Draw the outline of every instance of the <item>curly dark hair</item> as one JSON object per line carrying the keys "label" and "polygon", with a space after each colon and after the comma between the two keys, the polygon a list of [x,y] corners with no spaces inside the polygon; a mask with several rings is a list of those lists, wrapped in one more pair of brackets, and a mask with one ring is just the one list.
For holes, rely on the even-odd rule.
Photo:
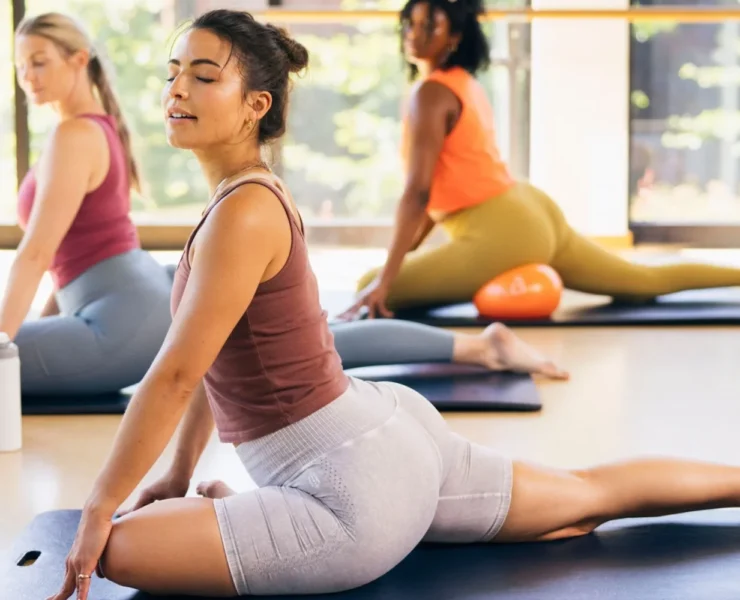
{"label": "curly dark hair", "polygon": [[[457,48],[440,67],[446,69],[457,66],[462,68],[474,75],[490,66],[490,48],[487,38],[478,17],[484,13],[484,8],[482,0],[408,0],[400,13],[401,37],[401,50],[403,54],[403,29],[410,19],[412,9],[418,4],[428,4],[430,17],[428,25],[431,31],[435,11],[439,10],[444,12],[450,22],[450,30],[452,34],[460,34],[461,40]],[[410,79],[414,80],[418,71],[415,65],[407,63]]]}

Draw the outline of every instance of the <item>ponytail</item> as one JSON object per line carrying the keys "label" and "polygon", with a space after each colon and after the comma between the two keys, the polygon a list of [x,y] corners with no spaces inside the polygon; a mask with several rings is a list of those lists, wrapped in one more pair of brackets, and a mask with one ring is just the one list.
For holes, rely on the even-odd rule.
{"label": "ponytail", "polygon": [[88,64],[88,71],[90,79],[106,112],[115,118],[117,131],[119,137],[125,153],[131,186],[137,193],[142,191],[141,181],[137,164],[133,152],[130,133],[120,108],[119,103],[111,85],[103,64],[97,54],[92,54]]}

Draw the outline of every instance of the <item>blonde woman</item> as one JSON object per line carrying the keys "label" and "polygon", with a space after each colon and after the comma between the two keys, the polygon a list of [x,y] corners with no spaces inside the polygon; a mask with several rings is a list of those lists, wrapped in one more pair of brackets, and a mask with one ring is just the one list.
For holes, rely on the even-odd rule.
{"label": "blonde woman", "polygon": [[[139,187],[140,179],[131,148],[130,135],[101,59],[83,28],[72,18],[54,12],[23,20],[15,32],[15,57],[18,82],[33,105],[51,105],[59,122],[49,134],[39,160],[20,183],[17,218],[24,231],[0,304],[0,331],[7,333],[20,347],[23,394],[74,395],[115,391],[140,381],[160,348],[171,321],[169,313],[170,275],[147,253],[142,251],[135,226],[130,217],[130,189]],[[55,287],[40,319],[25,320],[42,278],[49,270]]]}

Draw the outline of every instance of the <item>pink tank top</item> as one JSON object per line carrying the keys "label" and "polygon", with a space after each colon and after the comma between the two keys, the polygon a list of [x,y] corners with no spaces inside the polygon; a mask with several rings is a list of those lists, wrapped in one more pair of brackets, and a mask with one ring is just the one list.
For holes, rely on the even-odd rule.
{"label": "pink tank top", "polygon": [[175,275],[171,301],[173,316],[182,299],[190,275],[189,253],[193,238],[214,207],[236,188],[248,182],[265,186],[279,198],[290,221],[292,241],[289,255],[282,269],[271,279],[259,285],[249,306],[232,331],[204,378],[204,384],[221,442],[237,444],[264,436],[308,416],[340,396],[348,387],[349,381],[343,370],[326,317],[320,305],[317,281],[310,266],[307,247],[302,227],[298,225],[287,200],[276,186],[265,178],[236,177],[217,190],[201,221],[190,236]]}
{"label": "pink tank top", "polygon": [[[115,118],[108,115],[81,115],[97,122],[104,132],[108,142],[110,157],[110,168],[105,178],[98,188],[86,194],[70,228],[63,239],[54,257],[50,271],[56,289],[61,289],[88,269],[104,260],[140,247],[137,230],[130,216],[130,184],[126,156],[116,129]],[[36,180],[33,168],[28,171],[19,188],[17,214],[20,227],[25,230],[31,215],[36,191]]]}

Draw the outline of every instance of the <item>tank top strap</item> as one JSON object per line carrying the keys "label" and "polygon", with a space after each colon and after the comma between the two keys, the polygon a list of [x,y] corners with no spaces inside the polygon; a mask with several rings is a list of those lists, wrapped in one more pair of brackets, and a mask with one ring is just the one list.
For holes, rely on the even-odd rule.
{"label": "tank top strap", "polygon": [[105,114],[83,113],[77,117],[83,119],[88,119],[97,123],[102,126],[106,134],[113,134],[114,136],[118,136],[118,128],[115,121],[111,115]]}
{"label": "tank top strap", "polygon": [[296,228],[302,237],[306,237],[302,220],[298,222],[284,193],[277,185],[264,175],[259,173],[247,173],[233,176],[221,182],[214,192],[211,200],[203,212],[201,219],[188,238],[181,260],[190,268],[189,254],[192,243],[197,233],[204,223],[212,210],[225,198],[240,186],[250,183],[261,185],[270,190],[281,202],[291,224],[291,229]]}

